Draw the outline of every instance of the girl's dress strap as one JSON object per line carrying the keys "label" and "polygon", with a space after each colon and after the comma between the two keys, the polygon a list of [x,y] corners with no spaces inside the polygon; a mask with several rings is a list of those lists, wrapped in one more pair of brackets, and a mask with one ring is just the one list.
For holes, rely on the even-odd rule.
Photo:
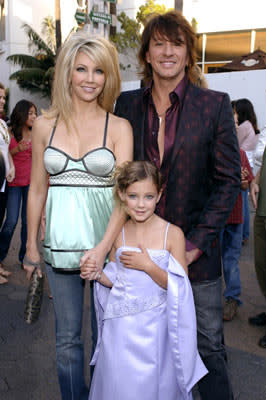
{"label": "girl's dress strap", "polygon": [[59,114],[56,118],[55,123],[53,127],[52,131],[48,145],[49,146],[51,146],[52,141],[54,136],[57,124],[59,118]]}
{"label": "girl's dress strap", "polygon": [[105,126],[104,131],[103,146],[104,148],[106,145],[107,131],[108,127],[109,113],[108,111],[106,114]]}
{"label": "girl's dress strap", "polygon": [[125,234],[124,227],[123,225],[122,232],[122,244],[124,248],[125,246]]}
{"label": "girl's dress strap", "polygon": [[164,250],[166,250],[167,238],[168,231],[170,223],[168,222],[165,230],[164,245]]}

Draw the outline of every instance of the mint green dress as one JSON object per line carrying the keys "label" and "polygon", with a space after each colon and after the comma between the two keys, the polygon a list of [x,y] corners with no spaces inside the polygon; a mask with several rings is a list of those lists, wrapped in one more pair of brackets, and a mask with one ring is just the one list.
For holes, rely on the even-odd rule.
{"label": "mint green dress", "polygon": [[75,159],[56,147],[52,146],[52,142],[56,128],[56,123],[53,129],[49,143],[44,153],[44,162],[49,178],[49,187],[46,205],[46,230],[43,248],[44,252],[44,260],[54,268],[62,270],[79,270],[80,259],[86,250],[95,247],[102,239],[107,227],[113,208],[113,200],[112,191],[114,184],[115,155],[106,146],[106,140],[108,124],[108,114],[107,112],[102,147],[89,151],[81,158]]}

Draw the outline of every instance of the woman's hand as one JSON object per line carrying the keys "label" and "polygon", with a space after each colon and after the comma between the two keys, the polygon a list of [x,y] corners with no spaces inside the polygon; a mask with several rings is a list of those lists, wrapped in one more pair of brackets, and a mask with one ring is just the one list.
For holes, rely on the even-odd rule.
{"label": "woman's hand", "polygon": [[80,266],[81,272],[80,277],[83,279],[94,280],[102,273],[98,272],[96,265],[96,261],[94,260],[88,259]]}
{"label": "woman's hand", "polygon": [[30,142],[27,142],[22,139],[19,143],[17,147],[18,148],[18,152],[21,152],[26,150],[30,148]]}
{"label": "woman's hand", "polygon": [[[37,264],[40,265],[40,255],[38,249],[31,249],[30,251],[28,248],[25,257],[25,262],[23,262],[23,266],[25,271],[26,271],[26,276],[28,280],[30,280],[33,272],[36,267],[26,262],[27,259],[32,262]],[[38,268],[39,275],[42,276],[42,273],[40,268]]]}
{"label": "woman's hand", "polygon": [[108,250],[100,243],[95,248],[85,251],[84,255],[83,256],[80,260],[81,275],[80,275],[83,279],[96,280],[100,273],[101,274]]}
{"label": "woman's hand", "polygon": [[15,167],[13,166],[11,166],[9,170],[7,176],[6,174],[6,178],[8,182],[12,182],[14,180],[15,176]]}
{"label": "woman's hand", "polygon": [[121,253],[120,260],[126,268],[134,269],[144,271],[146,272],[153,267],[154,264],[148,253],[148,251],[142,245],[138,245],[142,252],[129,251],[125,251]]}

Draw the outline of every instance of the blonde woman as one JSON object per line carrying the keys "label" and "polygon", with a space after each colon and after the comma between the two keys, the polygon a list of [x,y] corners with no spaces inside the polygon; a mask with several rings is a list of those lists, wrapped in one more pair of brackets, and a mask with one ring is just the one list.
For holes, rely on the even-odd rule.
{"label": "blonde woman", "polygon": [[[33,165],[28,204],[28,232],[27,253],[24,263],[28,278],[34,267],[39,267],[40,258],[37,246],[37,236],[43,207],[46,200],[46,230],[44,242],[44,257],[49,284],[54,304],[56,320],[56,343],[58,376],[63,400],[77,399],[82,400],[88,398],[88,390],[84,382],[83,361],[83,346],[81,340],[83,294],[84,282],[80,276],[80,265],[87,264],[96,265],[96,272],[91,274],[90,279],[94,279],[99,275],[106,256],[125,219],[124,213],[118,207],[113,210],[112,189],[114,184],[113,173],[116,166],[132,158],[132,132],[128,122],[111,114],[114,103],[120,91],[120,79],[118,58],[114,47],[102,37],[92,37],[81,31],[72,35],[62,48],[57,60],[54,79],[52,107],[36,120],[34,125],[33,144]],[[48,185],[47,174],[49,174],[49,190]]]}

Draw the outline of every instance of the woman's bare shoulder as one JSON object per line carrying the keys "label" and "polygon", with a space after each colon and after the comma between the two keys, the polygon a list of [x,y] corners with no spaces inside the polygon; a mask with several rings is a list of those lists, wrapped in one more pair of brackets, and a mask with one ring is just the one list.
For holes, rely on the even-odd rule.
{"label": "woman's bare shoulder", "polygon": [[55,118],[51,119],[46,118],[46,117],[42,115],[38,117],[37,117],[35,121],[34,120],[33,130],[33,134],[39,138],[44,140],[50,137],[51,133],[55,123]]}
{"label": "woman's bare shoulder", "polygon": [[55,123],[55,118],[49,119],[42,115],[40,116],[38,116],[34,122],[34,129],[36,129],[36,128],[41,131],[46,131],[52,129]]}
{"label": "woman's bare shoulder", "polygon": [[117,116],[113,114],[110,114],[110,121],[114,129],[119,132],[119,131],[123,131],[128,130],[126,131],[132,132],[132,129],[130,124],[129,121],[123,118]]}

